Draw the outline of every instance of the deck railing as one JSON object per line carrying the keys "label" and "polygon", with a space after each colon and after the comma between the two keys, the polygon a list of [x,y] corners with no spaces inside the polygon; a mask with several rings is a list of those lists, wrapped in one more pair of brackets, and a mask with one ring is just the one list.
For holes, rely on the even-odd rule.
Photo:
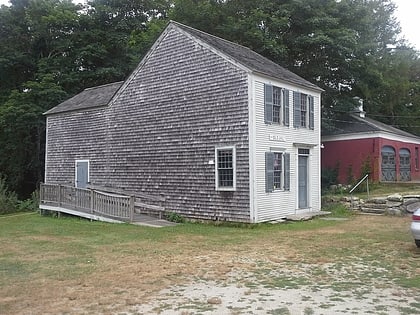
{"label": "deck railing", "polygon": [[128,220],[132,223],[134,216],[134,206],[135,200],[133,196],[120,195],[109,193],[107,193],[92,189],[86,189],[56,184],[41,184],[40,189],[40,203],[46,205],[51,205],[79,211],[108,216]]}

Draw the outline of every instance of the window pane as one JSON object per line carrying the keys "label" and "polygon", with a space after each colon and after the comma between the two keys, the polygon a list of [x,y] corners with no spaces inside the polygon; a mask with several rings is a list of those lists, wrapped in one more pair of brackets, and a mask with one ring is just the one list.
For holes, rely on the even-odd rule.
{"label": "window pane", "polygon": [[306,127],[307,121],[307,95],[303,94],[301,96],[301,116],[300,120],[301,124],[302,127]]}
{"label": "window pane", "polygon": [[277,189],[281,189],[282,173],[282,154],[280,153],[274,153],[274,188]]}
{"label": "window pane", "polygon": [[227,150],[219,150],[218,153],[218,158],[217,156],[218,162],[217,166],[218,168],[218,183],[220,187],[233,187],[233,150],[229,149],[225,149]]}
{"label": "window pane", "polygon": [[281,119],[281,89],[277,87],[273,87],[273,122],[278,123],[280,123]]}

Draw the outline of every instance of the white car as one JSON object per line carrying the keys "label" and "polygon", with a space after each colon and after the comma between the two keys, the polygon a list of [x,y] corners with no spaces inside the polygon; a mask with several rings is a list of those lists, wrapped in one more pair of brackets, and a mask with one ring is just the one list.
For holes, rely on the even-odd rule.
{"label": "white car", "polygon": [[411,231],[415,241],[416,246],[420,248],[420,209],[417,209],[413,214],[412,216]]}

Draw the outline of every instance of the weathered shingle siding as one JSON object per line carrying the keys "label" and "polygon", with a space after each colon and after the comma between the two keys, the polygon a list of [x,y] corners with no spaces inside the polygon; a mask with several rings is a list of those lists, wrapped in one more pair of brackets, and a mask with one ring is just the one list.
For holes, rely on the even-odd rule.
{"label": "weathered shingle siding", "polygon": [[[249,157],[248,134],[248,81],[247,73],[239,69],[218,55],[175,30],[171,30],[162,40],[143,66],[107,110],[109,121],[107,129],[107,155],[109,174],[106,184],[154,194],[162,193],[166,198],[166,206],[169,211],[174,211],[191,218],[204,219],[212,218],[224,220],[245,221],[249,222]],[[215,147],[235,145],[237,154],[237,188],[235,192],[219,192],[215,190],[215,165],[211,163],[215,158]]]}
{"label": "weathered shingle siding", "polygon": [[104,110],[92,110],[88,111],[65,113],[49,116],[47,120],[47,147],[46,164],[45,181],[48,183],[57,183],[74,185],[75,181],[75,160],[90,160],[91,180],[97,180],[104,175],[105,165],[104,161],[105,151],[105,130],[106,126],[104,118]]}

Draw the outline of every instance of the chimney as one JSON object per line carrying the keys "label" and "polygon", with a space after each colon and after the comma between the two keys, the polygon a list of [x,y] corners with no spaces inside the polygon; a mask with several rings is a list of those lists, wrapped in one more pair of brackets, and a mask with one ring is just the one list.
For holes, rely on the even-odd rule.
{"label": "chimney", "polygon": [[363,108],[363,99],[359,97],[354,97],[353,99],[359,104],[355,107],[354,112],[358,114],[361,118],[365,118],[365,115],[366,113]]}

